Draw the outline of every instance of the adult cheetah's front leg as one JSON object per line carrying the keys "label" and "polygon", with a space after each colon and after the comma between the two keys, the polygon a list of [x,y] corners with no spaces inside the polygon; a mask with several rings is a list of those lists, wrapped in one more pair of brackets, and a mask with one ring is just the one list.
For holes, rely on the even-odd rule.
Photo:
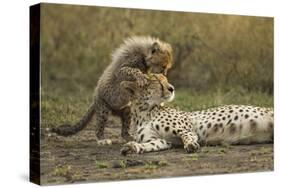
{"label": "adult cheetah's front leg", "polygon": [[200,149],[200,145],[198,143],[198,137],[196,133],[191,131],[187,129],[183,129],[178,132],[178,133],[182,140],[184,145],[184,148],[188,153],[192,153],[198,151]]}
{"label": "adult cheetah's front leg", "polygon": [[169,149],[172,147],[172,144],[163,139],[155,139],[148,142],[142,143],[134,142],[134,141],[126,143],[126,144],[122,146],[121,150],[121,154],[123,155],[127,155],[129,153],[135,153],[139,154],[149,152],[164,150]]}

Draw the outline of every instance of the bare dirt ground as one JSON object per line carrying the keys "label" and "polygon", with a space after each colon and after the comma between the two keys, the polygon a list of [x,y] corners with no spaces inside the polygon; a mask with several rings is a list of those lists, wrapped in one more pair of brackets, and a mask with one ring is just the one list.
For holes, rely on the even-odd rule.
{"label": "bare dirt ground", "polygon": [[[169,177],[199,175],[244,172],[269,171],[273,171],[273,144],[268,144],[245,146],[228,146],[202,147],[200,152],[193,154],[187,154],[183,148],[176,148],[171,150],[142,154],[143,155],[134,154],[123,157],[120,153],[120,149],[122,145],[122,140],[110,146],[98,146],[96,142],[93,130],[87,129],[76,135],[70,137],[50,136],[43,135],[41,145],[41,184],[59,184],[79,182],[93,182],[115,180],[120,180]],[[121,127],[117,126],[107,129],[107,138],[120,139],[119,134]]]}

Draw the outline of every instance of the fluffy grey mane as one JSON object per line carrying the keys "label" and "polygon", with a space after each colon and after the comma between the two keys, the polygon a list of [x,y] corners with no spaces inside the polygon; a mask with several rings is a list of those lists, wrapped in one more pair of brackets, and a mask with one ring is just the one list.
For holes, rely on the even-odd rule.
{"label": "fluffy grey mane", "polygon": [[161,46],[162,42],[157,38],[156,38],[148,36],[135,36],[125,39],[122,45],[112,53],[112,58],[113,62],[117,61],[122,58],[135,52],[146,54],[148,50],[152,45],[152,44],[156,42],[160,44]]}

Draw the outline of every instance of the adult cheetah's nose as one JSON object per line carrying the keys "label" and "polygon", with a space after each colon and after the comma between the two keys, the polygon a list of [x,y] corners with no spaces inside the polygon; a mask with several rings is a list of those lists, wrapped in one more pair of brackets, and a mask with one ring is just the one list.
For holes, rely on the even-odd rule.
{"label": "adult cheetah's nose", "polygon": [[171,85],[170,86],[169,84],[168,89],[172,94],[174,91],[174,87]]}

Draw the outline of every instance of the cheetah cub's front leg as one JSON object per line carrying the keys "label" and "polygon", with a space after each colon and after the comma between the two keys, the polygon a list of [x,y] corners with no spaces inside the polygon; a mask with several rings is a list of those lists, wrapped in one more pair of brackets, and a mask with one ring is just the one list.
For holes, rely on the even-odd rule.
{"label": "cheetah cub's front leg", "polygon": [[198,138],[197,134],[191,131],[183,129],[180,129],[179,134],[182,140],[184,145],[184,149],[189,153],[193,153],[199,150],[200,149],[200,145],[198,143]]}

